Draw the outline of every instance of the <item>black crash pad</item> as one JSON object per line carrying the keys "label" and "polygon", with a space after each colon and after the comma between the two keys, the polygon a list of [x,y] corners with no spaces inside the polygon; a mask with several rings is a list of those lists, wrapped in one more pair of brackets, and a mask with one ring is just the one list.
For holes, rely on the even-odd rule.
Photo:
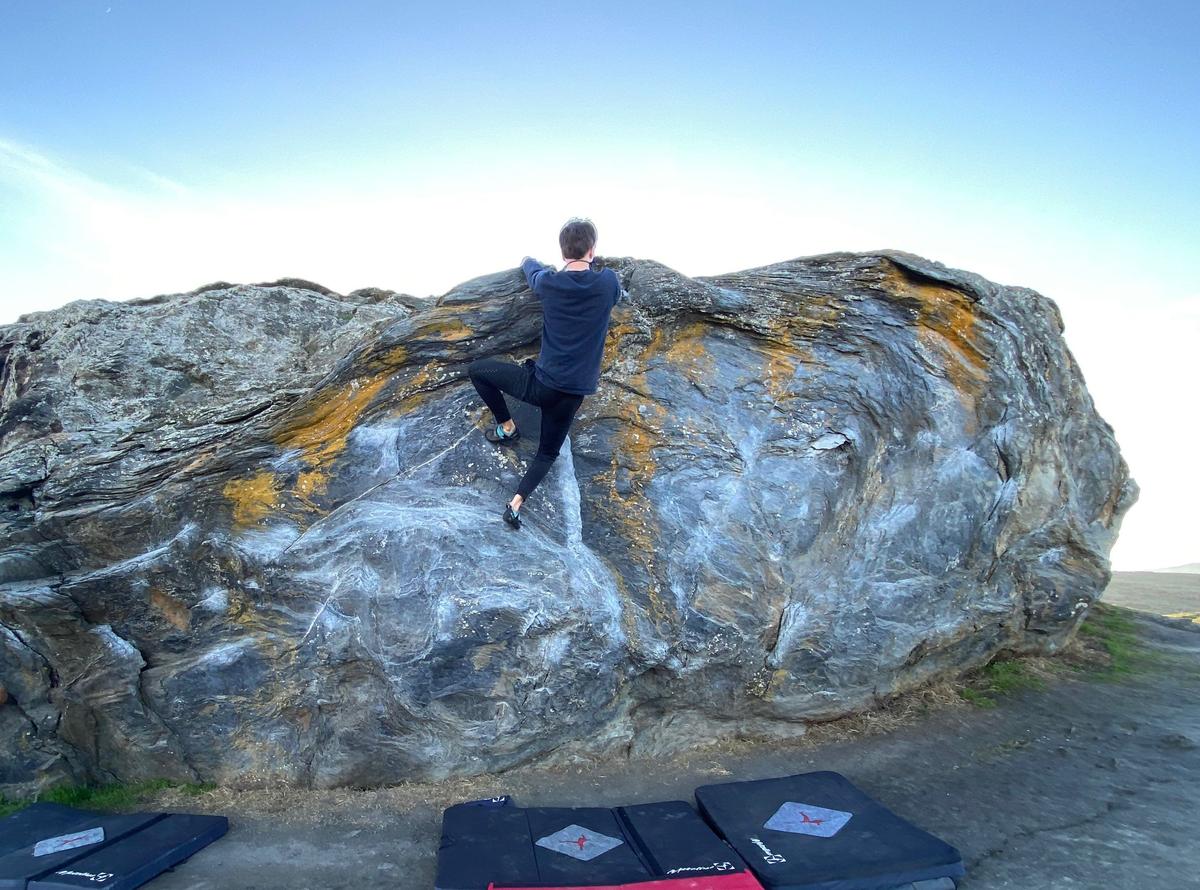
{"label": "black crash pad", "polygon": [[741,858],[705,824],[692,807],[683,801],[669,801],[612,808],[590,807],[517,807],[508,795],[457,804],[444,810],[436,890],[483,890],[507,888],[597,887],[622,885],[685,876],[691,878],[749,872]]}
{"label": "black crash pad", "polygon": [[705,785],[696,789],[695,796],[702,816],[744,857],[767,890],[885,890],[914,883],[918,888],[947,888],[966,873],[957,849],[893,813],[836,772],[822,771],[776,778]]}
{"label": "black crash pad", "polygon": [[98,814],[57,804],[38,802],[0,820],[0,857],[34,844],[40,839],[61,835],[74,826]]}
{"label": "black crash pad", "polygon": [[104,814],[38,803],[0,821],[0,890],[51,890],[55,888],[83,887],[133,890],[225,834],[229,823],[224,817],[160,813]]}

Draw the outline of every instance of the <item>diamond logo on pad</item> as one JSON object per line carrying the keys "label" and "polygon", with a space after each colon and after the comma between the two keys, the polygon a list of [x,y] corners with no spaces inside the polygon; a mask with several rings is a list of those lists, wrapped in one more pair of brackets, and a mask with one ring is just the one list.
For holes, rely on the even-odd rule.
{"label": "diamond logo on pad", "polygon": [[101,842],[104,838],[104,827],[97,827],[92,829],[38,841],[34,848],[34,857],[40,857]]}
{"label": "diamond logo on pad", "polygon": [[623,840],[598,833],[573,823],[556,832],[537,840],[536,845],[564,854],[583,861],[588,861],[623,843]]}
{"label": "diamond logo on pad", "polygon": [[852,813],[796,802],[788,801],[781,805],[763,826],[769,829],[821,837],[832,837],[852,818]]}

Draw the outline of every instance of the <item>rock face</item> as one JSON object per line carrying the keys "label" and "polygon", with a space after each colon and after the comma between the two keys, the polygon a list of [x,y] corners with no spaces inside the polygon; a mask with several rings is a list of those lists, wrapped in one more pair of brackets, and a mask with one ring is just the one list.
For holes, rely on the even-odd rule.
{"label": "rock face", "polygon": [[523,510],[524,528],[514,532],[499,517],[537,443],[537,409],[509,400],[524,435],[516,450],[495,448],[481,434],[490,419],[465,374],[475,357],[537,355],[542,312],[517,269],[481,277],[427,302],[376,289],[343,296],[303,281],[208,288],[139,302],[80,301],[0,327],[0,792],[22,793],[53,782],[164,777],[234,782],[281,780],[326,787],[494,771],[531,759],[678,749],[718,735],[782,736],[984,662],[1001,649],[1049,653],[1066,642],[1109,578],[1108,552],[1137,490],[1064,342],[1058,309],[1045,297],[898,251],[815,255],[723,276],[690,279],[652,261],[609,259],[632,297],[613,312],[599,392],[586,398],[558,462]]}

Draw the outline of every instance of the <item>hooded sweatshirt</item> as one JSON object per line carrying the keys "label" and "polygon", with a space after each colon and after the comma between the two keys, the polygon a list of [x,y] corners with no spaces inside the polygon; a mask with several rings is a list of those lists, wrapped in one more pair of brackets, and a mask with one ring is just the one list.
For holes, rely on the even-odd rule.
{"label": "hooded sweatshirt", "polygon": [[521,265],[529,286],[543,305],[543,321],[540,352],[534,370],[536,378],[545,385],[563,392],[584,395],[596,392],[611,311],[623,294],[619,279],[613,270],[589,268],[577,271],[560,271],[527,257]]}

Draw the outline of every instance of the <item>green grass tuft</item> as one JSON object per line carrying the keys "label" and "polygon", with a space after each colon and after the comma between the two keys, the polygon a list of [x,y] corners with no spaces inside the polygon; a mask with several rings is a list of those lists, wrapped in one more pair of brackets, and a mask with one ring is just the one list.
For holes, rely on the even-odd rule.
{"label": "green grass tuft", "polygon": [[967,677],[965,687],[959,690],[960,696],[977,707],[990,708],[997,706],[995,696],[1004,695],[1023,689],[1042,689],[1045,685],[1043,679],[1035,675],[1021,659],[996,659]]}
{"label": "green grass tuft", "polygon": [[1136,624],[1124,609],[1100,602],[1091,605],[1087,616],[1079,629],[1079,634],[1100,645],[1109,654],[1110,664],[1105,668],[1095,673],[1102,678],[1113,679],[1127,676],[1146,666],[1153,660],[1138,639]]}
{"label": "green grass tuft", "polygon": [[967,686],[959,691],[960,696],[967,701],[981,708],[993,708],[997,706],[996,700],[975,689]]}
{"label": "green grass tuft", "polygon": [[0,796],[0,818],[3,818],[17,811],[26,805],[27,801],[9,801],[6,797]]}
{"label": "green grass tuft", "polygon": [[1000,694],[1004,694],[1023,689],[1041,689],[1046,685],[1041,678],[1033,674],[1024,662],[1019,660],[997,660],[985,666],[982,673],[988,684],[990,691]]}
{"label": "green grass tuft", "polygon": [[180,783],[168,780],[152,780],[138,783],[117,783],[93,786],[62,786],[45,791],[39,797],[13,801],[0,796],[0,817],[7,816],[38,800],[84,809],[111,811],[134,809],[148,798],[161,791],[173,789],[191,796],[196,796],[217,787],[210,783]]}

